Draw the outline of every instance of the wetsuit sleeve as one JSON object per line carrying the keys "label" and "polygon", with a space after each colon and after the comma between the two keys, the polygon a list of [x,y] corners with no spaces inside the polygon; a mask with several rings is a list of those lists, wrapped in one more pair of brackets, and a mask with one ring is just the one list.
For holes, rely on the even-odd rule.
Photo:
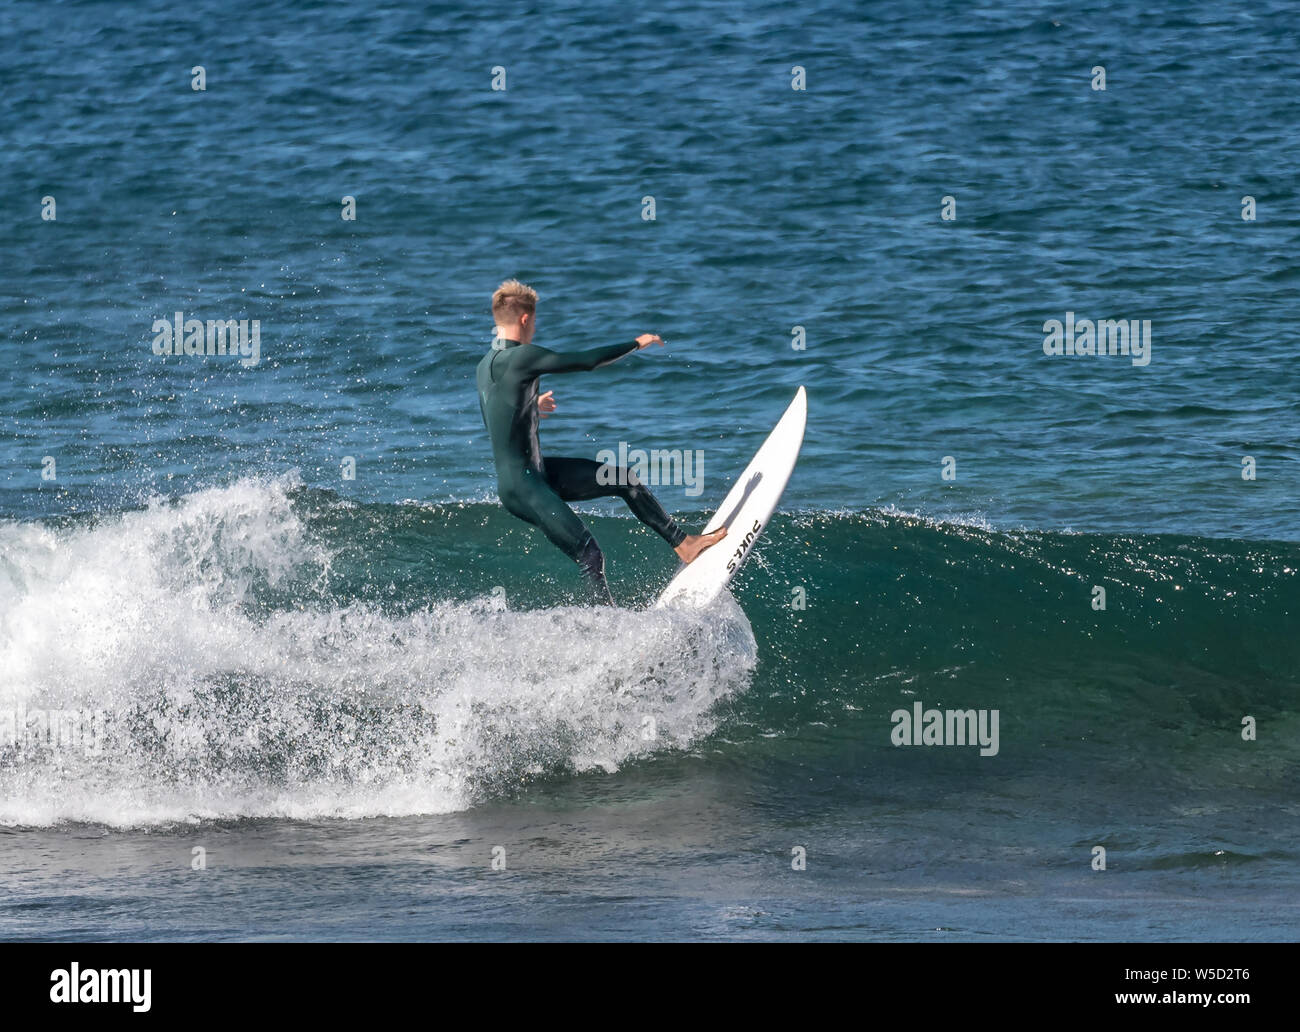
{"label": "wetsuit sleeve", "polygon": [[540,376],[544,374],[591,370],[610,363],[638,348],[637,341],[633,341],[573,352],[557,352],[531,344],[523,357],[527,374]]}

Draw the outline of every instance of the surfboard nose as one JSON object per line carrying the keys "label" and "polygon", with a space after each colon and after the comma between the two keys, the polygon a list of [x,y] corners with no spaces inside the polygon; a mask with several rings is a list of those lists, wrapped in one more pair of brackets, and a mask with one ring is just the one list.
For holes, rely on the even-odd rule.
{"label": "surfboard nose", "polygon": [[778,504],[796,464],[806,430],[807,392],[801,384],[793,400],[704,529],[704,535],[724,527],[730,531],[724,541],[702,552],[690,563],[679,569],[655,604],[656,608],[677,604],[698,608],[706,606],[726,588],[752,551]]}

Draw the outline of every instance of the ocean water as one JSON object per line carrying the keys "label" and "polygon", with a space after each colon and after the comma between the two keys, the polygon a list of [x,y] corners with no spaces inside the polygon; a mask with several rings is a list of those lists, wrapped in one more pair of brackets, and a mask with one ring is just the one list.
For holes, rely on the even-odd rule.
{"label": "ocean water", "polygon": [[[0,937],[8,939],[1296,939],[1300,892],[1300,374],[1297,370],[1299,15],[1292,5],[853,3],[447,5],[223,2],[189,4],[3,3],[0,24],[0,197],[7,231],[0,260],[0,842]],[[731,591],[711,613],[648,611],[676,559],[615,502],[579,506],[605,550],[617,610],[580,608],[573,564],[499,506],[472,374],[491,337],[490,291],[512,275],[540,290],[538,343],[565,351],[659,331],[669,343],[592,373],[548,378],[560,407],[541,429],[546,453],[594,458],[602,448],[682,450],[701,477],[653,490],[686,525],[702,525],[801,383],[809,390],[808,440],[782,509]],[[998,714],[996,748],[894,744],[895,715],[916,705]],[[155,320],[258,320],[257,355],[156,355]],[[1146,355],[1046,354],[1046,323],[1149,321]]]}

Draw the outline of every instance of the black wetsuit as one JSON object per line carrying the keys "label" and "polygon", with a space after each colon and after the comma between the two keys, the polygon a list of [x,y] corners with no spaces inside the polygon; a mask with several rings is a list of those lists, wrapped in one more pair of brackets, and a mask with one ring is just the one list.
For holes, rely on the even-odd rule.
{"label": "black wetsuit", "polygon": [[538,378],[543,374],[589,370],[610,363],[638,348],[636,341],[565,354],[512,340],[499,340],[478,365],[476,379],[483,418],[491,439],[498,478],[498,491],[501,502],[512,514],[540,528],[549,540],[580,564],[596,601],[613,604],[604,573],[604,558],[592,534],[566,503],[606,496],[622,497],[636,516],[675,548],[687,536],[629,470],[609,467],[601,478],[602,463],[580,458],[542,458],[538,437]]}

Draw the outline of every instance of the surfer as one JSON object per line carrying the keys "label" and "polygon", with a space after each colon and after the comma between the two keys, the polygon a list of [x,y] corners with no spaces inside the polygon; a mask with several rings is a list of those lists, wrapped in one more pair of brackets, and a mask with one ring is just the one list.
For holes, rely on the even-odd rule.
{"label": "surfer", "polygon": [[726,534],[725,527],[708,535],[689,535],[682,530],[630,470],[605,467],[592,459],[542,457],[537,431],[539,415],[552,413],[556,407],[551,390],[539,396],[538,381],[543,374],[591,370],[663,341],[655,334],[642,334],[634,340],[575,352],[556,352],[533,344],[537,296],[533,289],[515,280],[507,280],[493,294],[492,307],[497,339],[477,367],[476,381],[483,419],[491,440],[501,502],[513,515],[541,529],[548,539],[580,565],[596,602],[614,604],[604,573],[604,556],[588,528],[566,503],[606,496],[622,497],[636,517],[661,536],[687,564]]}

